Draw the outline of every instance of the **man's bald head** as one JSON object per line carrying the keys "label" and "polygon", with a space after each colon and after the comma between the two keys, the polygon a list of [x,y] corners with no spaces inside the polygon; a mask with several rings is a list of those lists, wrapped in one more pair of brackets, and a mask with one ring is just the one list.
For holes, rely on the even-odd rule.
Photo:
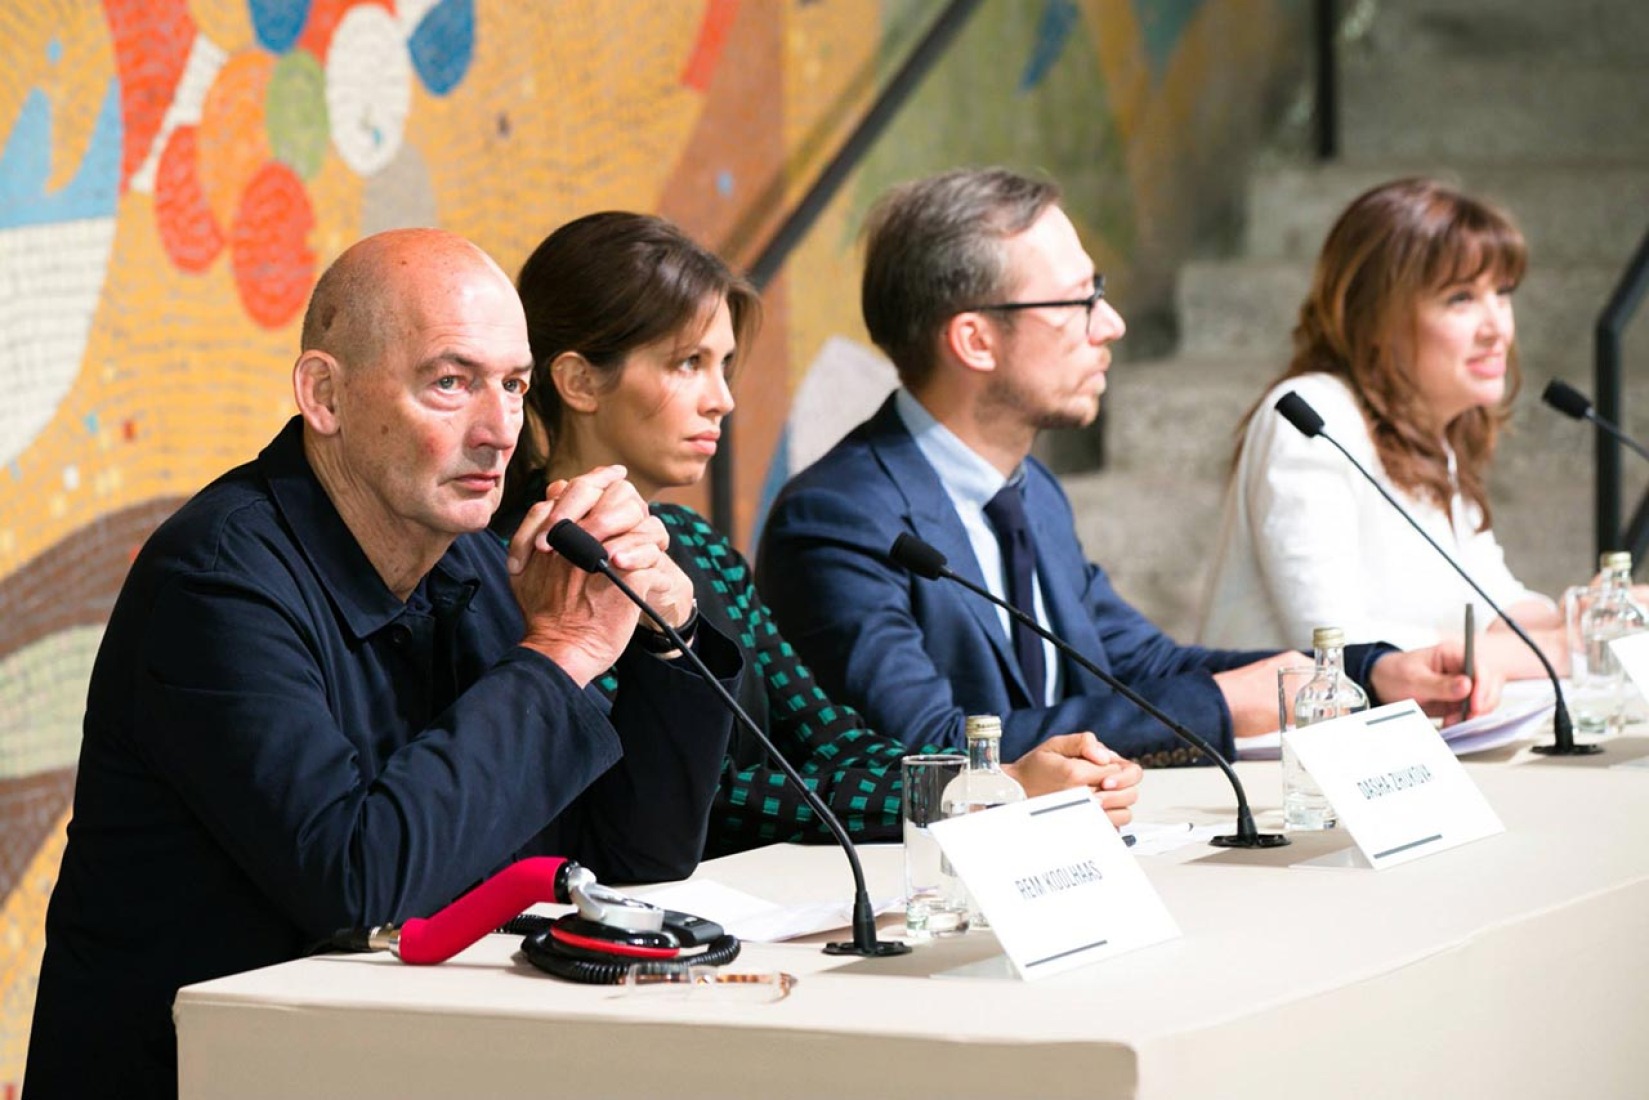
{"label": "man's bald head", "polygon": [[303,347],[293,368],[293,395],[303,422],[304,448],[313,473],[387,585],[402,600],[461,534],[484,530],[498,504],[505,470],[517,443],[523,417],[523,396],[534,365],[521,302],[508,277],[479,248],[448,232],[421,229],[392,231],[367,238],[339,255],[316,285],[303,327]]}
{"label": "man's bald head", "polygon": [[366,238],[346,249],[316,282],[302,326],[301,351],[321,350],[341,363],[365,365],[379,361],[386,347],[418,319],[426,305],[455,276],[485,269],[509,286],[509,278],[486,253],[462,237],[440,229],[418,228],[385,231]]}

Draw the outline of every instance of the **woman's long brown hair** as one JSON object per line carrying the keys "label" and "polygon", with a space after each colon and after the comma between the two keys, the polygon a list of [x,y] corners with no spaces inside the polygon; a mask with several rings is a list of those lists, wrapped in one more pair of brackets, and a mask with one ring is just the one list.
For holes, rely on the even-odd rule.
{"label": "woman's long brown hair", "polygon": [[508,470],[501,515],[524,509],[523,494],[529,493],[553,454],[562,430],[563,405],[549,370],[561,354],[576,351],[609,386],[614,385],[630,352],[685,331],[696,322],[709,323],[706,308],[727,300],[740,358],[748,349],[760,320],[760,299],[751,285],[671,222],[653,215],[611,211],[584,216],[562,226],[541,242],[523,266],[517,282],[526,317],[535,372],[527,397],[527,420]]}
{"label": "woman's long brown hair", "polygon": [[[1434,180],[1411,178],[1386,183],[1361,195],[1343,212],[1326,239],[1293,335],[1294,353],[1288,368],[1266,388],[1308,373],[1326,373],[1342,379],[1357,397],[1384,472],[1396,486],[1449,512],[1456,485],[1450,474],[1445,444],[1454,451],[1459,493],[1481,511],[1480,531],[1491,524],[1486,491],[1486,469],[1521,382],[1514,342],[1508,353],[1506,390],[1496,407],[1471,409],[1449,422],[1440,439],[1426,412],[1413,375],[1417,307],[1424,296],[1487,274],[1512,287],[1524,276],[1527,258],[1524,238],[1508,216],[1493,206]],[[1257,401],[1237,426],[1238,454],[1249,422],[1259,410]]]}

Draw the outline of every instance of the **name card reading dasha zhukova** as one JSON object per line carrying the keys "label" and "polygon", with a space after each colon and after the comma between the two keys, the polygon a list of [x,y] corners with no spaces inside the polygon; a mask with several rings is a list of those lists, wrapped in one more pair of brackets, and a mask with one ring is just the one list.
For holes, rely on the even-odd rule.
{"label": "name card reading dasha zhukova", "polygon": [[1504,831],[1503,825],[1430,720],[1411,699],[1283,733],[1301,763],[1320,787],[1370,866],[1380,869],[1417,859]]}
{"label": "name card reading dasha zhukova", "polygon": [[1098,802],[1082,789],[1051,794],[933,823],[930,828],[952,866],[969,889],[1020,977],[1030,981],[1180,936],[1179,929]]}

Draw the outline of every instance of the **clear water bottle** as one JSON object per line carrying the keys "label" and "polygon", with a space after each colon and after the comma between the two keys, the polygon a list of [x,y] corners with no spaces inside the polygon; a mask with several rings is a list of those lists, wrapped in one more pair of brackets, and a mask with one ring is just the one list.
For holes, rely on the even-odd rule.
{"label": "clear water bottle", "polygon": [[[1001,768],[1000,754],[1002,730],[1000,717],[992,715],[975,715],[966,719],[966,737],[969,759],[968,767],[946,787],[942,801],[943,813],[948,817],[991,809],[1001,805],[1025,800],[1027,796],[1023,788]],[[988,928],[989,924],[970,895],[969,900],[969,927]]]}
{"label": "clear water bottle", "polygon": [[[1368,696],[1344,671],[1344,632],[1337,627],[1318,627],[1313,632],[1315,667],[1313,676],[1295,695],[1292,711],[1294,726],[1298,728],[1368,709]],[[1333,828],[1337,822],[1337,815],[1317,784],[1300,764],[1286,740],[1282,748],[1285,826],[1292,830],[1317,830]]]}
{"label": "clear water bottle", "polygon": [[1629,552],[1604,553],[1600,559],[1600,575],[1595,594],[1581,616],[1581,636],[1585,655],[1584,682],[1580,694],[1600,703],[1584,713],[1580,728],[1589,732],[1619,732],[1623,721],[1626,687],[1624,671],[1608,645],[1611,641],[1649,628],[1649,616],[1631,597],[1632,560]]}

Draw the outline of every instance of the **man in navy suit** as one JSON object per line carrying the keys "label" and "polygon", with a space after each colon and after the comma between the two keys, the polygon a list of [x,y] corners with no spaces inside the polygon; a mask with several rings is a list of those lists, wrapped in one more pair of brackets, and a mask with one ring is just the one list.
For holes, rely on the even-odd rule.
{"label": "man in navy suit", "polygon": [[[782,628],[830,694],[860,709],[872,725],[913,742],[962,744],[965,714],[994,712],[1004,719],[1003,754],[1012,756],[1055,734],[1090,729],[1117,750],[1153,765],[1189,762],[1197,755],[1104,684],[1029,635],[1018,639],[1005,614],[954,584],[921,580],[886,560],[896,536],[909,531],[942,551],[956,571],[1023,606],[1097,664],[1230,755],[1236,738],[1276,729],[1276,668],[1302,662],[1300,654],[1210,650],[1176,643],[1117,595],[1101,568],[1083,558],[1069,503],[1053,475],[1029,454],[1040,430],[1086,426],[1096,417],[1114,342],[1126,331],[1052,184],[1001,169],[956,171],[900,186],[878,203],[867,228],[862,307],[869,334],[895,364],[903,387],[875,414],[785,488],[768,519],[758,564],[758,584]],[[1400,652],[1380,645],[1351,648],[1347,667],[1378,701],[1412,697],[1439,709],[1474,692],[1454,649]],[[1015,550],[999,513],[1004,500],[1021,512],[1031,549]],[[1476,689],[1478,707],[1492,706],[1496,685],[1484,677]]]}

